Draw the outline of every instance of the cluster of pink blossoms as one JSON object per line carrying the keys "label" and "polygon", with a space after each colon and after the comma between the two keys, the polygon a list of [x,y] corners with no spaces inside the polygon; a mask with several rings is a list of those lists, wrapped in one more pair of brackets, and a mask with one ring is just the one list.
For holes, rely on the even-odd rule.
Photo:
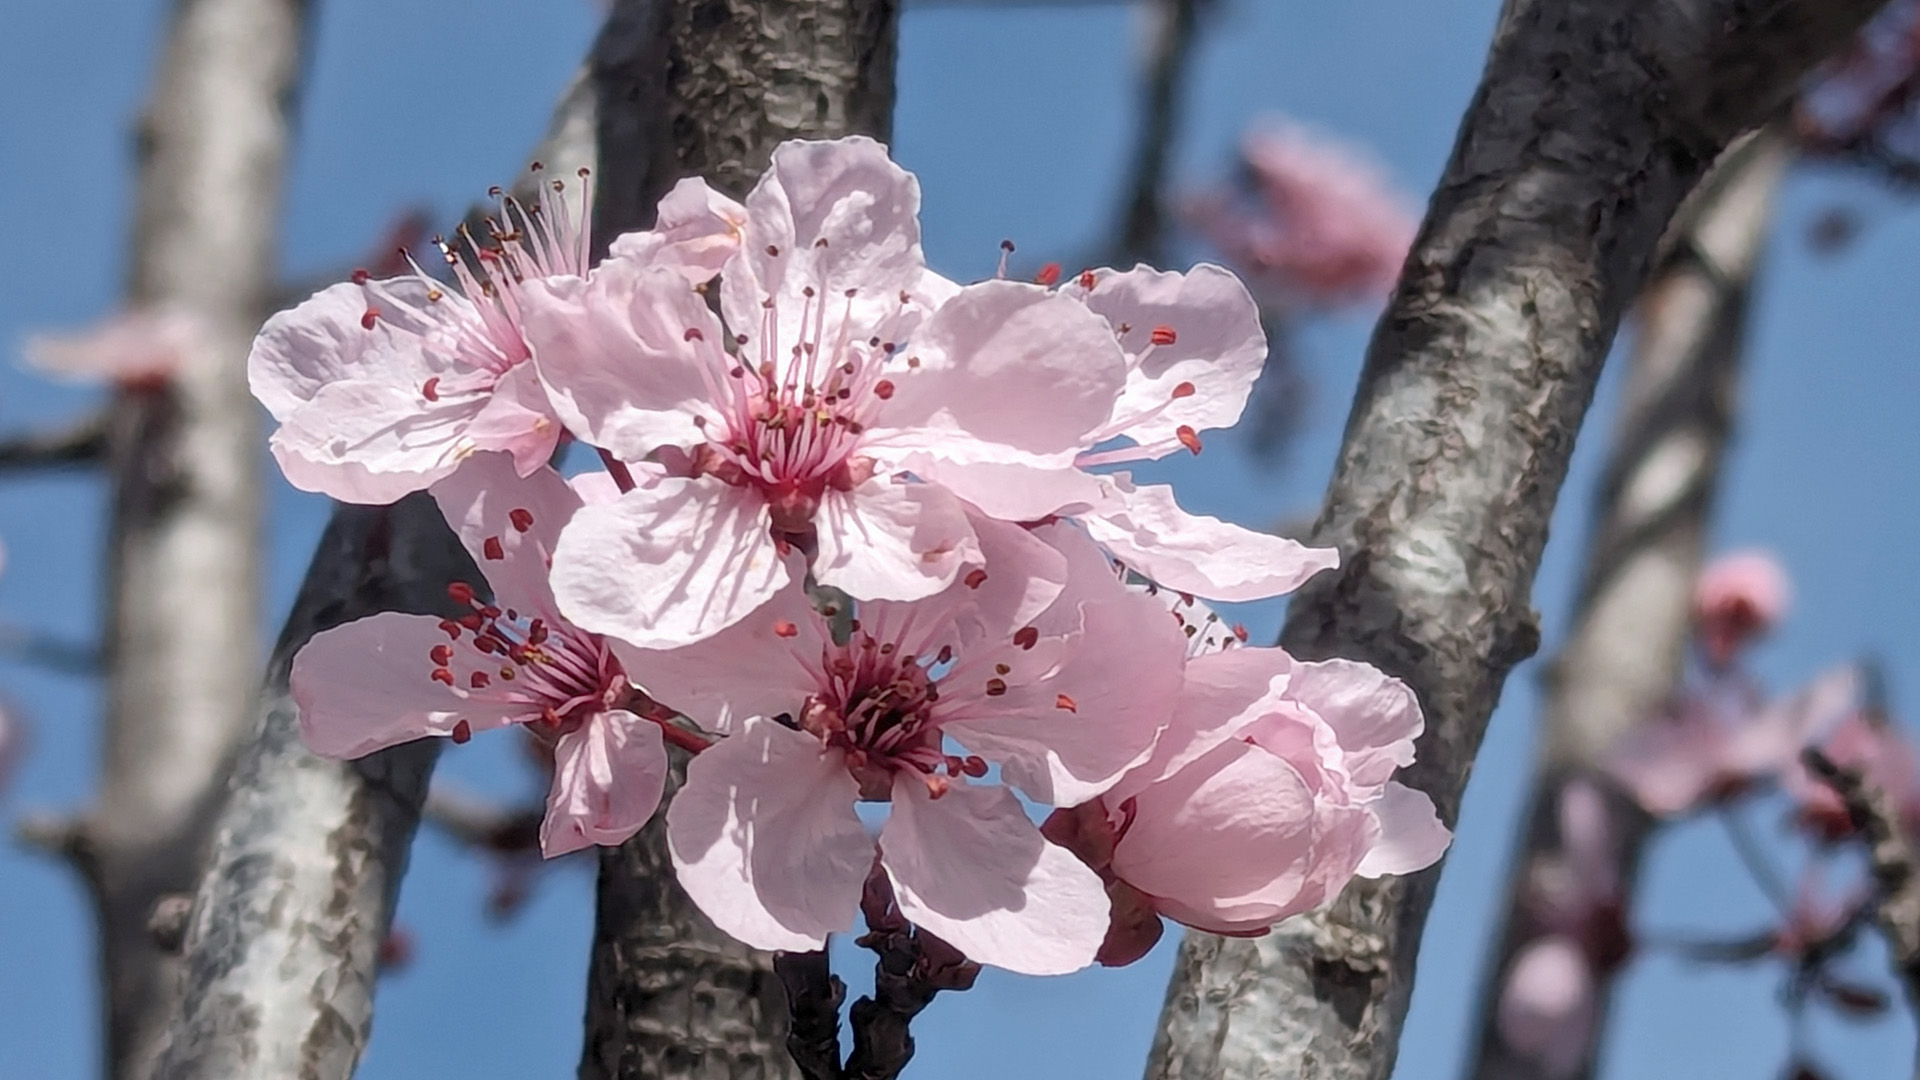
{"label": "cluster of pink blossoms", "polygon": [[[1165,917],[1217,932],[1250,934],[1332,897],[1352,876],[1411,871],[1435,862],[1450,839],[1428,798],[1389,779],[1412,755],[1422,716],[1407,688],[1358,662],[1302,663],[1219,632],[1193,596],[1231,602],[1280,595],[1337,561],[1335,554],[1181,511],[1171,492],[1107,467],[1201,448],[1201,433],[1236,422],[1266,351],[1253,299],[1227,271],[1089,270],[1056,287],[997,279],[961,286],[927,269],[918,237],[918,184],[869,139],[785,143],[743,206],[689,179],[663,199],[654,230],[617,237],[599,265],[564,197],[504,205],[488,239],[444,247],[451,284],[419,270],[387,281],[361,274],[268,321],[250,359],[254,391],[279,422],[271,447],[295,485],[362,503],[429,489],[486,579],[453,584],[454,617],[383,614],[318,635],[296,658],[291,681],[308,743],[321,754],[352,757],[403,741],[519,724],[553,747],[554,774],[541,841],[547,855],[628,839],[659,807],[671,744],[694,755],[666,821],[679,881],[717,925],[755,947],[802,951],[852,926],[870,880],[890,888],[901,915],[980,962],[1040,974],[1137,957]],[[564,479],[548,462],[571,439],[595,448],[606,469]],[[862,802],[888,807],[877,828],[855,812]]]}

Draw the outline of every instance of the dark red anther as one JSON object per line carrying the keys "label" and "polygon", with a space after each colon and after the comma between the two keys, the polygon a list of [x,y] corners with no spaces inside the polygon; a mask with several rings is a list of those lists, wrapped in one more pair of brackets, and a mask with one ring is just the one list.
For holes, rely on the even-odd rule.
{"label": "dark red anther", "polygon": [[530,624],[528,634],[528,643],[534,646],[539,646],[549,639],[550,633],[548,625],[542,619],[536,618]]}
{"label": "dark red anther", "polygon": [[502,643],[489,634],[480,634],[475,636],[474,647],[483,653],[492,654],[498,654],[505,651]]}
{"label": "dark red anther", "polygon": [[455,581],[448,585],[447,590],[450,599],[459,604],[470,605],[475,602],[475,592],[471,585],[464,582]]}
{"label": "dark red anther", "polygon": [[500,536],[488,536],[483,542],[483,555],[488,560],[497,561],[505,559],[504,550]]}
{"label": "dark red anther", "polygon": [[953,660],[954,654],[951,644],[943,646],[936,658],[936,664],[945,664],[949,663]]}
{"label": "dark red anther", "polygon": [[1095,272],[1090,269],[1082,271],[1078,277],[1078,283],[1081,288],[1087,290],[1091,290],[1095,287],[1096,277]]}
{"label": "dark red anther", "polygon": [[439,628],[444,632],[453,640],[457,641],[460,635],[461,627],[459,623],[449,619],[442,619],[439,624]]}
{"label": "dark red anther", "polygon": [[1011,669],[1009,664],[1002,662],[995,664],[995,670],[997,675],[1005,675],[1010,673]]}
{"label": "dark red anther", "polygon": [[1154,326],[1151,332],[1151,341],[1154,346],[1166,346],[1174,344],[1177,339],[1177,334],[1171,326],[1163,324]]}
{"label": "dark red anther", "polygon": [[1064,694],[1057,694],[1055,708],[1077,714],[1077,704],[1071,696]]}
{"label": "dark red anther", "polygon": [[352,283],[356,285],[365,285],[371,276],[369,271],[364,268],[356,268],[351,275]]}
{"label": "dark red anther", "polygon": [[480,607],[479,611],[482,616],[489,620],[494,620],[499,618],[503,614],[502,609],[494,605],[488,604]]}
{"label": "dark red anther", "polygon": [[450,665],[452,657],[452,651],[449,645],[443,644],[437,644],[430,649],[429,657],[436,666],[443,667]]}
{"label": "dark red anther", "polygon": [[991,678],[986,683],[985,692],[987,696],[994,697],[1004,695],[1007,691],[1007,683],[1001,678]]}
{"label": "dark red anther", "polygon": [[456,723],[451,732],[451,739],[456,744],[464,744],[471,740],[472,732],[470,723],[463,719]]}
{"label": "dark red anther", "polygon": [[895,385],[889,380],[882,379],[876,383],[873,389],[874,394],[882,400],[888,400],[895,394]]}
{"label": "dark red anther", "polygon": [[451,687],[455,682],[454,677],[450,669],[443,667],[435,667],[430,674],[430,680],[443,683]]}
{"label": "dark red anther", "polygon": [[1176,436],[1181,445],[1197,456],[1203,450],[1203,444],[1194,429],[1189,425],[1182,425],[1176,429]]}
{"label": "dark red anther", "polygon": [[1232,629],[1234,636],[1243,643],[1247,642],[1250,636],[1249,630],[1244,624],[1236,623]]}
{"label": "dark red anther", "polygon": [[787,620],[779,620],[774,623],[774,633],[780,638],[792,638],[798,635],[798,628],[796,624]]}
{"label": "dark red anther", "polygon": [[1183,381],[1174,388],[1171,394],[1172,398],[1177,400],[1192,396],[1196,393],[1196,389],[1193,383],[1189,381]]}
{"label": "dark red anther", "polygon": [[470,612],[459,617],[459,624],[469,630],[478,632],[484,623],[484,621],[478,612]]}
{"label": "dark red anther", "polygon": [[1016,250],[1014,243],[1009,239],[1003,239],[1000,244],[1001,250],[1006,253],[1011,254]]}
{"label": "dark red anther", "polygon": [[509,521],[518,532],[524,533],[530,530],[534,522],[531,512],[523,508],[514,508],[509,513]]}
{"label": "dark red anther", "polygon": [[1062,266],[1057,262],[1048,262],[1042,266],[1036,275],[1036,283],[1050,287],[1055,285],[1060,280],[1062,273]]}
{"label": "dark red anther", "polygon": [[968,573],[963,580],[966,586],[972,589],[977,589],[986,581],[988,576],[986,570],[979,568],[975,568]]}
{"label": "dark red anther", "polygon": [[779,249],[777,246],[769,244],[766,248],[766,254],[770,257],[778,257],[780,253]]}
{"label": "dark red anther", "polygon": [[441,381],[440,376],[434,376],[426,380],[423,384],[421,390],[423,397],[430,402],[437,402],[439,398],[439,392],[438,388]]}
{"label": "dark red anther", "polygon": [[689,327],[684,331],[683,340],[688,342],[704,340],[704,336],[701,330],[695,327]]}
{"label": "dark red anther", "polygon": [[363,329],[370,330],[373,328],[379,316],[379,312],[378,308],[370,305],[363,314],[360,321]]}
{"label": "dark red anther", "polygon": [[470,688],[474,690],[478,690],[486,688],[491,682],[489,675],[485,672],[476,670],[470,674],[469,680]]}
{"label": "dark red anther", "polygon": [[512,681],[516,676],[516,670],[510,666],[502,666],[499,670],[500,678],[505,681]]}
{"label": "dark red anther", "polygon": [[1037,642],[1039,634],[1036,627],[1028,626],[1017,631],[1013,637],[1013,643],[1025,650],[1031,650]]}
{"label": "dark red anther", "polygon": [[965,775],[976,778],[984,776],[988,770],[988,766],[984,759],[977,756],[969,756],[963,760],[961,770]]}

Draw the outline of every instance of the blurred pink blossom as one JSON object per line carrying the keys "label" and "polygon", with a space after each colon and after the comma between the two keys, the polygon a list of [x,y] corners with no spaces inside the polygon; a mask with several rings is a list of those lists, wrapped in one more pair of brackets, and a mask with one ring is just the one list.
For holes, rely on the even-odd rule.
{"label": "blurred pink blossom", "polygon": [[187,356],[201,348],[206,329],[199,317],[183,309],[170,306],[122,311],[82,330],[31,336],[22,350],[30,366],[49,376],[73,382],[109,382],[122,386],[149,386],[163,383],[178,371]]}
{"label": "blurred pink blossom", "polygon": [[1662,817],[1680,816],[1792,771],[1803,748],[1832,730],[1856,707],[1860,690],[1858,671],[1848,665],[1825,672],[1796,695],[1764,705],[1750,683],[1729,677],[1686,692],[1671,710],[1634,727],[1615,745],[1606,763],[1606,772],[1649,812]]}
{"label": "blurred pink blossom", "polygon": [[1196,228],[1250,279],[1288,303],[1326,307],[1383,300],[1395,282],[1415,234],[1417,220],[1406,199],[1362,152],[1277,116],[1259,122],[1242,138],[1241,151],[1251,192],[1208,192],[1189,202],[1186,215]]}
{"label": "blurred pink blossom", "polygon": [[[1920,834],[1920,755],[1895,726],[1861,709],[1851,712],[1819,746],[1829,759],[1845,770],[1859,773],[1867,787],[1884,792],[1910,833]],[[1829,786],[1797,763],[1783,775],[1783,785],[1798,805],[1798,822],[1824,841],[1838,841],[1852,836],[1857,830],[1842,798]]]}
{"label": "blurred pink blossom", "polygon": [[1707,565],[1697,581],[1692,602],[1694,629],[1710,667],[1723,667],[1730,663],[1739,650],[1771,631],[1787,611],[1791,596],[1790,580],[1775,556],[1760,550],[1746,550],[1723,555]]}

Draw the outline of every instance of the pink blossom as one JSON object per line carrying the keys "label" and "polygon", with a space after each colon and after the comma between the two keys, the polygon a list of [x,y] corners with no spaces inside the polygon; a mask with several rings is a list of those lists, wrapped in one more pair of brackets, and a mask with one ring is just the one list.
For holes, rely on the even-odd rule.
{"label": "pink blossom", "polygon": [[1053,814],[1044,831],[1102,872],[1112,899],[1113,926],[1100,954],[1100,962],[1120,966],[1143,955],[1160,935],[1160,916],[1213,933],[1252,935],[1330,900],[1352,877],[1411,872],[1436,862],[1451,839],[1426,795],[1389,779],[1397,768],[1413,761],[1413,743],[1424,723],[1410,689],[1366,664],[1337,660],[1301,664],[1277,648],[1230,648],[1190,659],[1173,719],[1151,757],[1096,800]]}
{"label": "pink blossom", "polygon": [[[755,614],[701,643],[661,653],[615,646],[628,668],[653,694],[727,737],[695,758],[668,814],[669,838],[681,883],[709,917],[730,934],[759,948],[811,949],[852,924],[877,848],[853,809],[860,800],[890,802],[890,813],[877,838],[878,858],[906,918],[980,962],[1033,974],[1069,972],[1092,962],[1107,925],[1107,900],[1098,877],[1070,853],[1043,840],[1011,789],[1040,802],[1066,806],[1095,796],[1149,754],[1178,687],[1185,640],[1153,601],[1119,585],[1103,556],[1073,527],[1057,523],[1031,531],[979,517],[972,523],[985,552],[984,566],[932,598],[911,602],[872,601],[821,612],[794,583]],[[980,783],[992,763],[1007,786]],[[853,617],[840,644],[832,624]]]}
{"label": "pink blossom", "polygon": [[351,758],[426,736],[444,736],[463,743],[475,732],[517,724],[553,744],[554,775],[541,834],[541,850],[550,857],[593,844],[619,844],[643,826],[659,803],[665,774],[664,729],[603,639],[569,625],[558,613],[547,580],[547,562],[560,529],[583,503],[580,495],[548,467],[520,479],[511,457],[483,452],[431,489],[447,519],[486,576],[493,600],[482,599],[474,583],[454,583],[448,592],[468,612],[455,619],[395,613],[378,614],[318,634],[295,656],[290,686],[308,747],[325,756]]}
{"label": "pink blossom", "polygon": [[[1127,476],[1097,477],[1086,468],[1200,448],[1198,431],[1234,421],[1266,349],[1252,300],[1229,273],[1207,266],[1188,274],[1090,271],[1059,290],[998,279],[959,288],[927,270],[920,250],[917,182],[869,139],[784,143],[746,203],[744,238],[721,272],[720,318],[682,278],[633,258],[611,257],[586,278],[558,278],[529,288],[528,330],[548,393],[571,431],[625,462],[656,462],[617,505],[585,513],[560,547],[555,587],[579,623],[644,647],[670,647],[696,640],[746,616],[786,584],[785,546],[807,550],[816,580],[861,599],[914,600],[942,591],[980,557],[962,502],[1008,522],[1077,514],[1118,557],[1180,589],[1233,600],[1278,594],[1334,561],[1333,555],[1180,511],[1167,488],[1134,488]],[[1132,446],[1095,451],[1120,438]]]}
{"label": "pink blossom", "polygon": [[1593,965],[1578,942],[1562,934],[1547,934],[1528,942],[1517,954],[1507,974],[1496,1007],[1496,1026],[1510,1049],[1536,1062],[1547,1080],[1565,1080],[1577,1074],[1588,1053],[1597,1017],[1598,1002]]}
{"label": "pink blossom", "polygon": [[160,307],[123,311],[77,333],[30,336],[23,349],[29,363],[44,374],[71,381],[108,382],[129,387],[157,385],[171,378],[191,354],[205,350],[207,332],[201,318],[181,307]]}
{"label": "pink blossom", "polygon": [[1282,118],[1270,118],[1253,127],[1242,139],[1241,152],[1253,190],[1251,200],[1219,192],[1199,198],[1189,207],[1189,217],[1210,241],[1260,285],[1275,292],[1283,302],[1324,307],[1383,299],[1396,281],[1415,233],[1416,220],[1403,197],[1371,162],[1347,147]]}
{"label": "pink blossom", "polygon": [[1763,705],[1751,685],[1730,676],[1686,692],[1669,712],[1632,727],[1611,750],[1604,768],[1647,812],[1664,817],[1678,816],[1742,792],[1794,768],[1801,749],[1833,729],[1855,706],[1859,692],[1858,672],[1844,666],[1825,673],[1793,697]]}
{"label": "pink blossom", "polygon": [[[447,476],[471,453],[493,449],[512,453],[520,476],[529,475],[548,461],[563,431],[533,368],[525,330],[525,293],[535,283],[585,274],[590,246],[585,221],[573,218],[560,182],[552,183],[553,196],[528,208],[506,197],[484,244],[463,230],[458,244],[440,246],[454,284],[442,284],[415,265],[411,274],[381,281],[363,272],[268,320],[257,338],[248,364],[252,391],[279,423],[270,447],[293,485],[352,502],[387,503]],[[716,250],[737,234],[738,207],[687,180],[661,202],[659,229],[624,240],[669,272],[705,280],[717,265]]]}
{"label": "pink blossom", "polygon": [[1694,629],[1708,663],[1717,668],[1729,664],[1740,649],[1770,631],[1785,614],[1790,598],[1790,585],[1785,571],[1771,554],[1760,551],[1740,551],[1717,558],[1702,571],[1695,588],[1692,604]]}

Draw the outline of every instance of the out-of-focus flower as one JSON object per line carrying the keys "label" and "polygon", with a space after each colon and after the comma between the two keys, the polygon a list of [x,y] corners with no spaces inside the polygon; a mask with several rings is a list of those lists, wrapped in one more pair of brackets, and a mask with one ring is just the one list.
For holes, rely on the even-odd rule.
{"label": "out-of-focus flower", "polygon": [[1179,703],[1152,756],[1099,798],[1052,814],[1044,830],[1102,874],[1111,900],[1111,925],[1098,959],[1112,967],[1133,962],[1148,951],[1161,935],[1161,917],[1215,933],[1246,936],[1265,933],[1274,923],[1330,900],[1353,877],[1412,872],[1436,862],[1451,839],[1426,795],[1389,779],[1398,767],[1413,761],[1413,743],[1424,723],[1411,690],[1368,665],[1347,661],[1299,663],[1277,648],[1232,648],[1190,659]]}
{"label": "out-of-focus flower", "polygon": [[[1842,770],[1859,774],[1865,787],[1883,792],[1910,835],[1920,835],[1920,755],[1897,726],[1864,710],[1853,710],[1817,746]],[[1843,799],[1834,789],[1797,762],[1782,776],[1786,790],[1797,803],[1797,821],[1822,841],[1835,842],[1855,836],[1857,830]]]}
{"label": "out-of-focus flower", "polygon": [[1730,663],[1740,650],[1771,631],[1786,613],[1790,600],[1790,582],[1784,569],[1775,557],[1764,551],[1752,550],[1724,554],[1707,565],[1697,580],[1691,607],[1694,631],[1710,667],[1721,668]]}
{"label": "out-of-focus flower", "polygon": [[471,610],[455,619],[396,613],[379,614],[320,633],[296,654],[290,680],[306,744],[321,755],[351,758],[414,739],[436,735],[464,743],[475,732],[516,724],[554,742],[555,766],[539,846],[549,857],[594,844],[619,844],[643,826],[659,803],[666,770],[664,722],[633,686],[604,640],[569,625],[558,613],[546,578],[554,538],[583,501],[574,488],[547,467],[522,480],[505,454],[481,454],[432,489],[440,508],[492,586],[492,602],[480,598],[471,584],[454,583],[449,594]]}
{"label": "out-of-focus flower", "polygon": [[125,387],[145,387],[166,383],[179,369],[187,357],[205,348],[206,332],[202,319],[181,307],[157,307],[119,312],[84,330],[57,334],[36,334],[28,339],[23,350],[29,364],[42,373],[58,379],[80,382],[106,382]]}
{"label": "out-of-focus flower", "polygon": [[1686,691],[1669,711],[1635,726],[1613,747],[1604,770],[1648,812],[1663,817],[1679,816],[1733,796],[1794,770],[1801,749],[1835,729],[1857,706],[1861,683],[1857,669],[1847,665],[1825,672],[1796,695],[1763,706],[1752,686],[1732,676]]}
{"label": "out-of-focus flower", "polygon": [[1532,868],[1522,903],[1526,924],[1541,931],[1518,950],[1504,978],[1494,1017],[1502,1037],[1512,1051],[1534,1059],[1549,1078],[1570,1077],[1587,1057],[1597,1015],[1597,980],[1623,965],[1632,950],[1618,863],[1620,855],[1604,794],[1587,779],[1576,777],[1561,787],[1558,811],[1561,857]]}
{"label": "out-of-focus flower", "polygon": [[1186,214],[1197,229],[1255,284],[1274,293],[1278,301],[1295,306],[1326,307],[1383,300],[1395,282],[1415,234],[1417,221],[1404,198],[1362,153],[1278,116],[1258,122],[1241,140],[1247,191],[1207,193],[1190,201]]}

